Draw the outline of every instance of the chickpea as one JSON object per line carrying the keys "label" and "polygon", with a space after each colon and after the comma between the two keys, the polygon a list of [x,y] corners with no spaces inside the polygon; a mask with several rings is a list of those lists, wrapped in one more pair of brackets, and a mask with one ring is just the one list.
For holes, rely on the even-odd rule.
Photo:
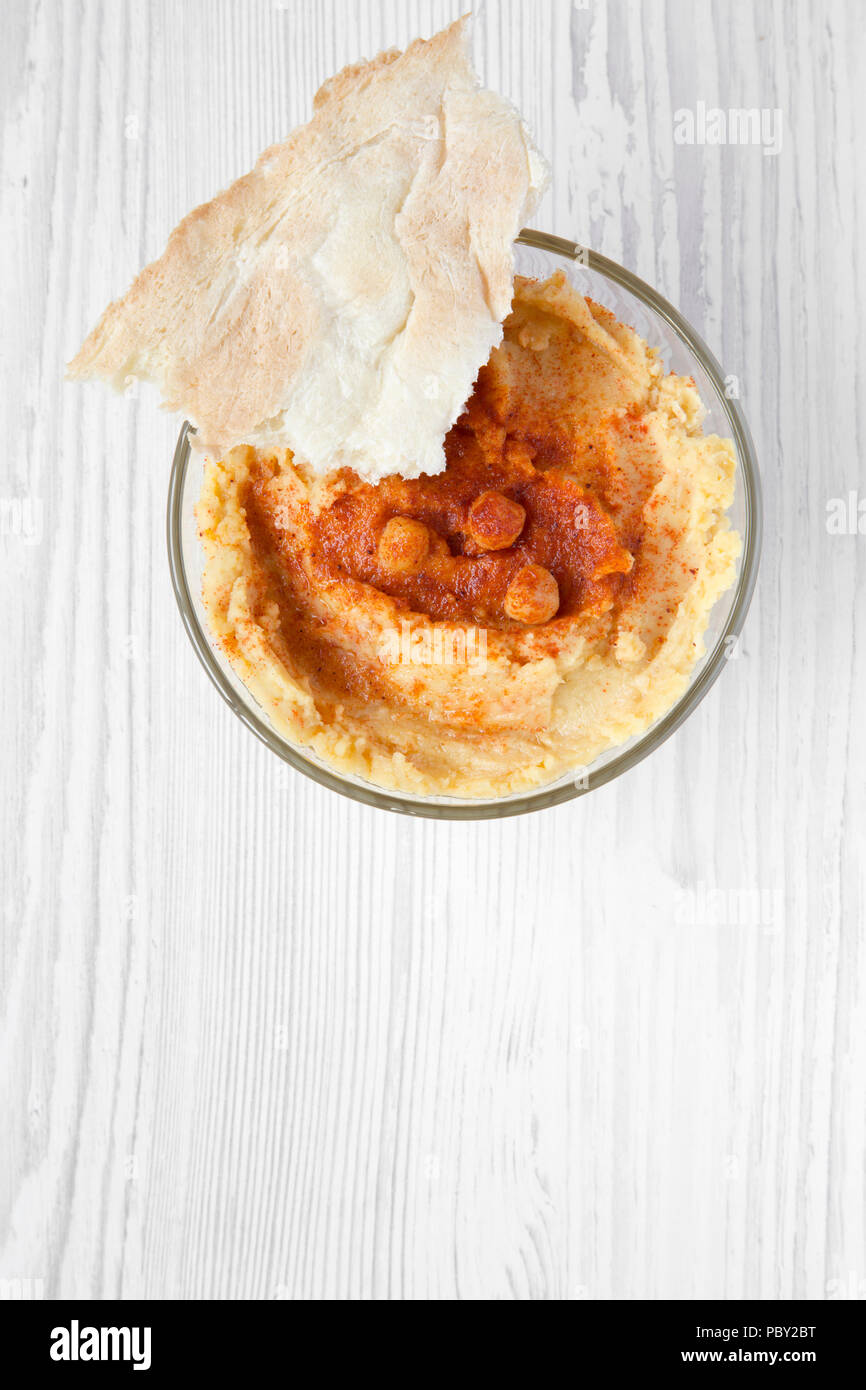
{"label": "chickpea", "polygon": [[384,567],[396,574],[413,574],[418,572],[429,554],[431,537],[427,527],[423,523],[409,517],[395,516],[388,521],[383,529],[378,542],[378,559]]}
{"label": "chickpea", "polygon": [[494,490],[488,490],[476,497],[470,506],[468,514],[468,524],[470,535],[477,545],[486,550],[499,550],[513,545],[522,531],[526,516],[523,506]]}
{"label": "chickpea", "polygon": [[555,615],[559,606],[559,592],[556,578],[545,567],[535,563],[528,563],[520,569],[510,583],[505,596],[504,607],[507,616],[515,621],[530,625],[544,623]]}

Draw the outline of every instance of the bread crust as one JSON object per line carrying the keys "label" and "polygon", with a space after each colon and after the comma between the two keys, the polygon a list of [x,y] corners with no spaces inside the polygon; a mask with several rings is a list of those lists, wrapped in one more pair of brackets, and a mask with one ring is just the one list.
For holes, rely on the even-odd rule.
{"label": "bread crust", "polygon": [[71,378],[100,378],[122,390],[135,378],[155,382],[167,408],[182,412],[196,426],[198,447],[220,455],[239,443],[290,448],[320,473],[347,465],[371,480],[389,473],[437,472],[444,466],[442,443],[493,346],[500,341],[512,294],[512,243],[544,186],[546,168],[517,113],[504,99],[479,87],[469,59],[466,18],[434,36],[343,69],[320,88],[311,120],[262,154],[251,171],[180,222],[161,257],[143,270],[123,297],[110,305],[69,366]]}

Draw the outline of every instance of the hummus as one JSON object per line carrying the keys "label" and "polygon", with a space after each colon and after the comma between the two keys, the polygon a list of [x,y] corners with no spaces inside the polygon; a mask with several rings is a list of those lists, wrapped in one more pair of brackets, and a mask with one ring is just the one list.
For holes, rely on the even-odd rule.
{"label": "hummus", "polygon": [[711,607],[733,581],[740,540],[725,517],[734,493],[735,454],[730,441],[701,434],[703,408],[692,380],[667,374],[651,348],[607,310],[578,294],[561,271],[544,283],[518,278],[502,344],[494,350],[445,445],[447,467],[442,474],[366,482],[347,468],[321,477],[288,451],[235,448],[221,460],[208,460],[197,514],[205,556],[203,595],[213,634],[277,730],[339,771],[415,795],[500,796],[537,786],[586,767],[601,753],[645,730],[678,700],[699,657]]}

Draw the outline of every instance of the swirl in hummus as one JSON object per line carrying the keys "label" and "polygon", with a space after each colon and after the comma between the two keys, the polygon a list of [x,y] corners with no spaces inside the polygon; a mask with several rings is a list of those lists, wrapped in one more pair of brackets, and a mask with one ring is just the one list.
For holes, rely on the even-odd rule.
{"label": "swirl in hummus", "polygon": [[213,633],[277,730],[339,771],[411,794],[496,797],[553,781],[644,730],[676,703],[700,654],[711,607],[733,581],[740,540],[725,517],[734,493],[735,457],[731,441],[701,434],[702,405],[692,380],[668,374],[642,339],[605,309],[576,293],[561,271],[544,283],[518,278],[503,340],[481,372],[470,400],[445,440],[447,467],[442,474],[366,483],[348,469],[319,477],[289,452],[234,448],[223,460],[208,460],[197,514],[205,555],[203,596]]}

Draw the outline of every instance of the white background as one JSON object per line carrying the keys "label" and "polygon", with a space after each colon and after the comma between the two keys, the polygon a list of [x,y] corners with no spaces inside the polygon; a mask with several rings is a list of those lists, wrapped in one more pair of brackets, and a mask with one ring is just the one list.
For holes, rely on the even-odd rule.
{"label": "white background", "polygon": [[[866,1292],[864,909],[864,536],[827,533],[827,502],[864,484],[864,7],[859,3],[507,0],[478,3],[474,48],[483,79],[519,103],[555,169],[537,226],[587,242],[650,281],[691,320],[738,382],[762,467],[767,513],[762,573],[740,654],[681,732],[625,778],[561,809],[501,823],[438,825],[361,808],[287,771],[236,722],[208,683],[183,632],[168,580],[164,503],[176,427],[146,391],[133,402],[62,382],[63,366],[108,299],[121,293],[183,213],[245,170],[260,150],[307,117],[315,87],[343,63],[441,27],[470,0],[285,0],[273,3],[17,0],[3,5],[2,288],[2,848],[0,1277],[41,1280],[46,1296],[502,1298],[815,1297]],[[783,149],[675,145],[674,112],[698,104],[782,109]],[[739,911],[750,888],[764,894],[765,912]]]}

